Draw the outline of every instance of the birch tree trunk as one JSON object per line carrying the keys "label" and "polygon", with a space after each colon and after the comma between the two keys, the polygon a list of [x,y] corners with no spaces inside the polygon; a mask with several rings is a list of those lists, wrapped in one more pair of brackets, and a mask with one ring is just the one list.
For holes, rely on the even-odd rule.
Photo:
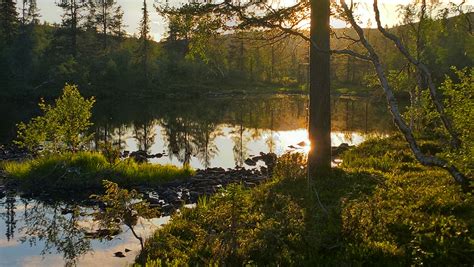
{"label": "birch tree trunk", "polygon": [[[458,133],[455,130],[450,120],[444,111],[444,107],[437,93],[436,86],[432,78],[431,72],[429,70],[427,66],[410,54],[409,50],[405,46],[398,37],[392,34],[385,29],[382,25],[380,17],[380,12],[378,6],[378,0],[374,0],[373,7],[375,14],[378,29],[384,36],[392,41],[396,46],[401,53],[410,63],[416,67],[417,71],[421,77],[421,83],[425,83],[428,87],[432,101],[439,115],[444,126],[450,135],[451,137],[451,143],[454,148],[459,148],[461,144]],[[423,9],[426,9],[426,3],[427,2],[423,1]]]}
{"label": "birch tree trunk", "polygon": [[[343,0],[341,0],[341,5],[348,20],[348,21],[355,30],[362,44],[367,51],[370,59],[376,71],[378,78],[385,93],[386,99],[395,123],[408,143],[417,160],[423,165],[428,166],[440,167],[446,170],[451,174],[455,181],[465,187],[469,187],[469,181],[455,166],[440,158],[433,156],[423,154],[410,128],[401,116],[397,101],[395,97],[392,89],[389,83],[381,62],[374,48],[367,40],[361,27],[357,23],[353,15],[352,11]],[[376,5],[377,0],[374,0],[375,4]]]}

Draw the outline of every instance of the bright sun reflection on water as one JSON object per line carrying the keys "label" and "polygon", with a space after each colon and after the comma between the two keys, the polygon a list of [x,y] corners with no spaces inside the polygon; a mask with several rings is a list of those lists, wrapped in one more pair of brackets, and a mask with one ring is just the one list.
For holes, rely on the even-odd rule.
{"label": "bright sun reflection on water", "polygon": [[[308,153],[310,150],[310,144],[307,130],[303,129],[280,131],[245,129],[235,126],[225,124],[218,127],[220,133],[208,144],[208,148],[200,146],[195,146],[192,139],[188,140],[189,144],[182,144],[183,149],[188,147],[190,152],[189,164],[194,168],[199,169],[210,167],[215,167],[232,168],[236,166],[243,166],[243,161],[248,158],[263,153],[273,152],[279,156],[287,152],[299,152]],[[149,153],[153,154],[165,152],[165,157],[149,159],[151,163],[170,164],[179,166],[183,164],[182,158],[186,150],[180,150],[179,153],[170,153],[169,144],[163,134],[163,128],[160,126],[156,126],[153,131],[155,134],[154,143],[150,146]],[[366,140],[369,135],[360,132],[344,131],[336,131],[331,134],[332,146],[338,146],[345,142],[351,146],[357,145]],[[130,129],[128,136],[125,140],[126,145],[125,150],[133,151],[138,148],[138,144]],[[203,155],[203,151],[208,151],[210,154]]]}
{"label": "bright sun reflection on water", "polygon": [[[311,144],[309,140],[308,132],[303,129],[299,130],[289,131],[284,131],[275,133],[274,135],[279,141],[278,146],[281,151],[277,152],[283,153],[289,150],[294,149],[308,154],[311,148]],[[331,132],[331,146],[338,146],[342,144],[342,143],[346,143],[351,146],[358,145],[368,138],[366,134],[355,132]]]}

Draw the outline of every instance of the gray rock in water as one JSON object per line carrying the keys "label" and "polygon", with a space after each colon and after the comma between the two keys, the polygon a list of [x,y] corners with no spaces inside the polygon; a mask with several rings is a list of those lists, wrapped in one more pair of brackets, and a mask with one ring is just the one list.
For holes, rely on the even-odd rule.
{"label": "gray rock in water", "polygon": [[251,166],[256,166],[256,163],[253,159],[249,158],[245,160],[245,164]]}
{"label": "gray rock in water", "polygon": [[142,162],[146,162],[148,158],[146,151],[140,150],[131,152],[129,157],[133,159],[137,162],[142,163]]}
{"label": "gray rock in water", "polygon": [[161,201],[157,198],[153,197],[149,197],[146,199],[150,204],[155,205],[161,204]]}
{"label": "gray rock in water", "polygon": [[347,143],[342,143],[337,147],[333,147],[331,148],[332,152],[332,156],[335,157],[339,156],[340,155],[351,148]]}
{"label": "gray rock in water", "polygon": [[306,147],[307,145],[308,144],[304,141],[300,142],[297,144],[297,145],[301,147]]}
{"label": "gray rock in water", "polygon": [[121,258],[126,257],[123,253],[124,252],[118,251],[120,252],[116,252],[115,251],[114,256],[117,257]]}

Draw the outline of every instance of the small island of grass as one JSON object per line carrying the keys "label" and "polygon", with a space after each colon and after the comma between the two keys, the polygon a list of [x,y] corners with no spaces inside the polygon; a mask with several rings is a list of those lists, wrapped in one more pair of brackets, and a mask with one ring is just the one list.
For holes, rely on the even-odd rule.
{"label": "small island of grass", "polygon": [[102,188],[102,180],[107,179],[124,187],[141,186],[155,186],[165,182],[176,180],[185,179],[193,175],[193,170],[187,167],[181,168],[171,165],[165,165],[146,163],[137,163],[130,159],[113,163],[109,163],[103,155],[97,152],[78,152],[76,153],[65,153],[54,155],[50,155],[20,162],[7,162],[3,163],[3,167],[7,176],[12,182],[16,183],[23,189],[31,192],[35,192],[39,190],[46,191],[80,192],[85,190],[94,191]]}

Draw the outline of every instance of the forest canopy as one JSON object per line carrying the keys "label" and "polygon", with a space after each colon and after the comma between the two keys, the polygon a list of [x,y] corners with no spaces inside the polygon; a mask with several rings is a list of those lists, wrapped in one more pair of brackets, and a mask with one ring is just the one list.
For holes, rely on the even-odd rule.
{"label": "forest canopy", "polygon": [[[1,2],[0,57],[0,80],[2,84],[0,96],[18,98],[48,96],[57,96],[66,82],[77,84],[86,95],[111,96],[118,92],[122,95],[138,96],[177,93],[205,93],[219,85],[220,90],[254,88],[264,92],[268,88],[289,88],[296,92],[306,92],[308,84],[309,45],[297,36],[285,34],[279,35],[273,30],[242,29],[234,33],[212,35],[212,25],[203,29],[191,18],[163,14],[160,7],[143,5],[140,25],[129,26],[138,30],[138,34],[126,34],[123,18],[125,10],[113,0],[105,8],[100,8],[99,3],[85,1],[70,8],[75,1],[57,4],[63,11],[61,24],[41,23],[41,12],[34,1],[27,1],[21,9],[11,0]],[[422,28],[425,46],[421,55],[432,70],[436,83],[441,84],[445,74],[454,77],[450,69],[453,65],[459,69],[473,64],[472,13],[460,14],[451,9],[443,10],[431,8]],[[372,89],[374,73],[366,61],[346,55],[332,55],[331,60],[332,89],[334,93],[378,94]],[[396,48],[375,29],[367,27],[364,31],[378,52],[385,60],[391,79],[397,80],[396,92],[407,94],[413,86],[408,79],[413,72],[407,65],[407,61],[398,56]],[[418,42],[416,37],[417,29],[416,15],[401,7],[398,14],[402,19],[400,25],[390,28],[390,32],[396,33],[410,49],[415,50]],[[355,51],[364,49],[358,44],[353,42],[355,31],[347,29],[332,29],[331,44],[335,49],[349,48]],[[150,12],[160,12],[167,23],[166,37],[156,42],[150,38]]]}

